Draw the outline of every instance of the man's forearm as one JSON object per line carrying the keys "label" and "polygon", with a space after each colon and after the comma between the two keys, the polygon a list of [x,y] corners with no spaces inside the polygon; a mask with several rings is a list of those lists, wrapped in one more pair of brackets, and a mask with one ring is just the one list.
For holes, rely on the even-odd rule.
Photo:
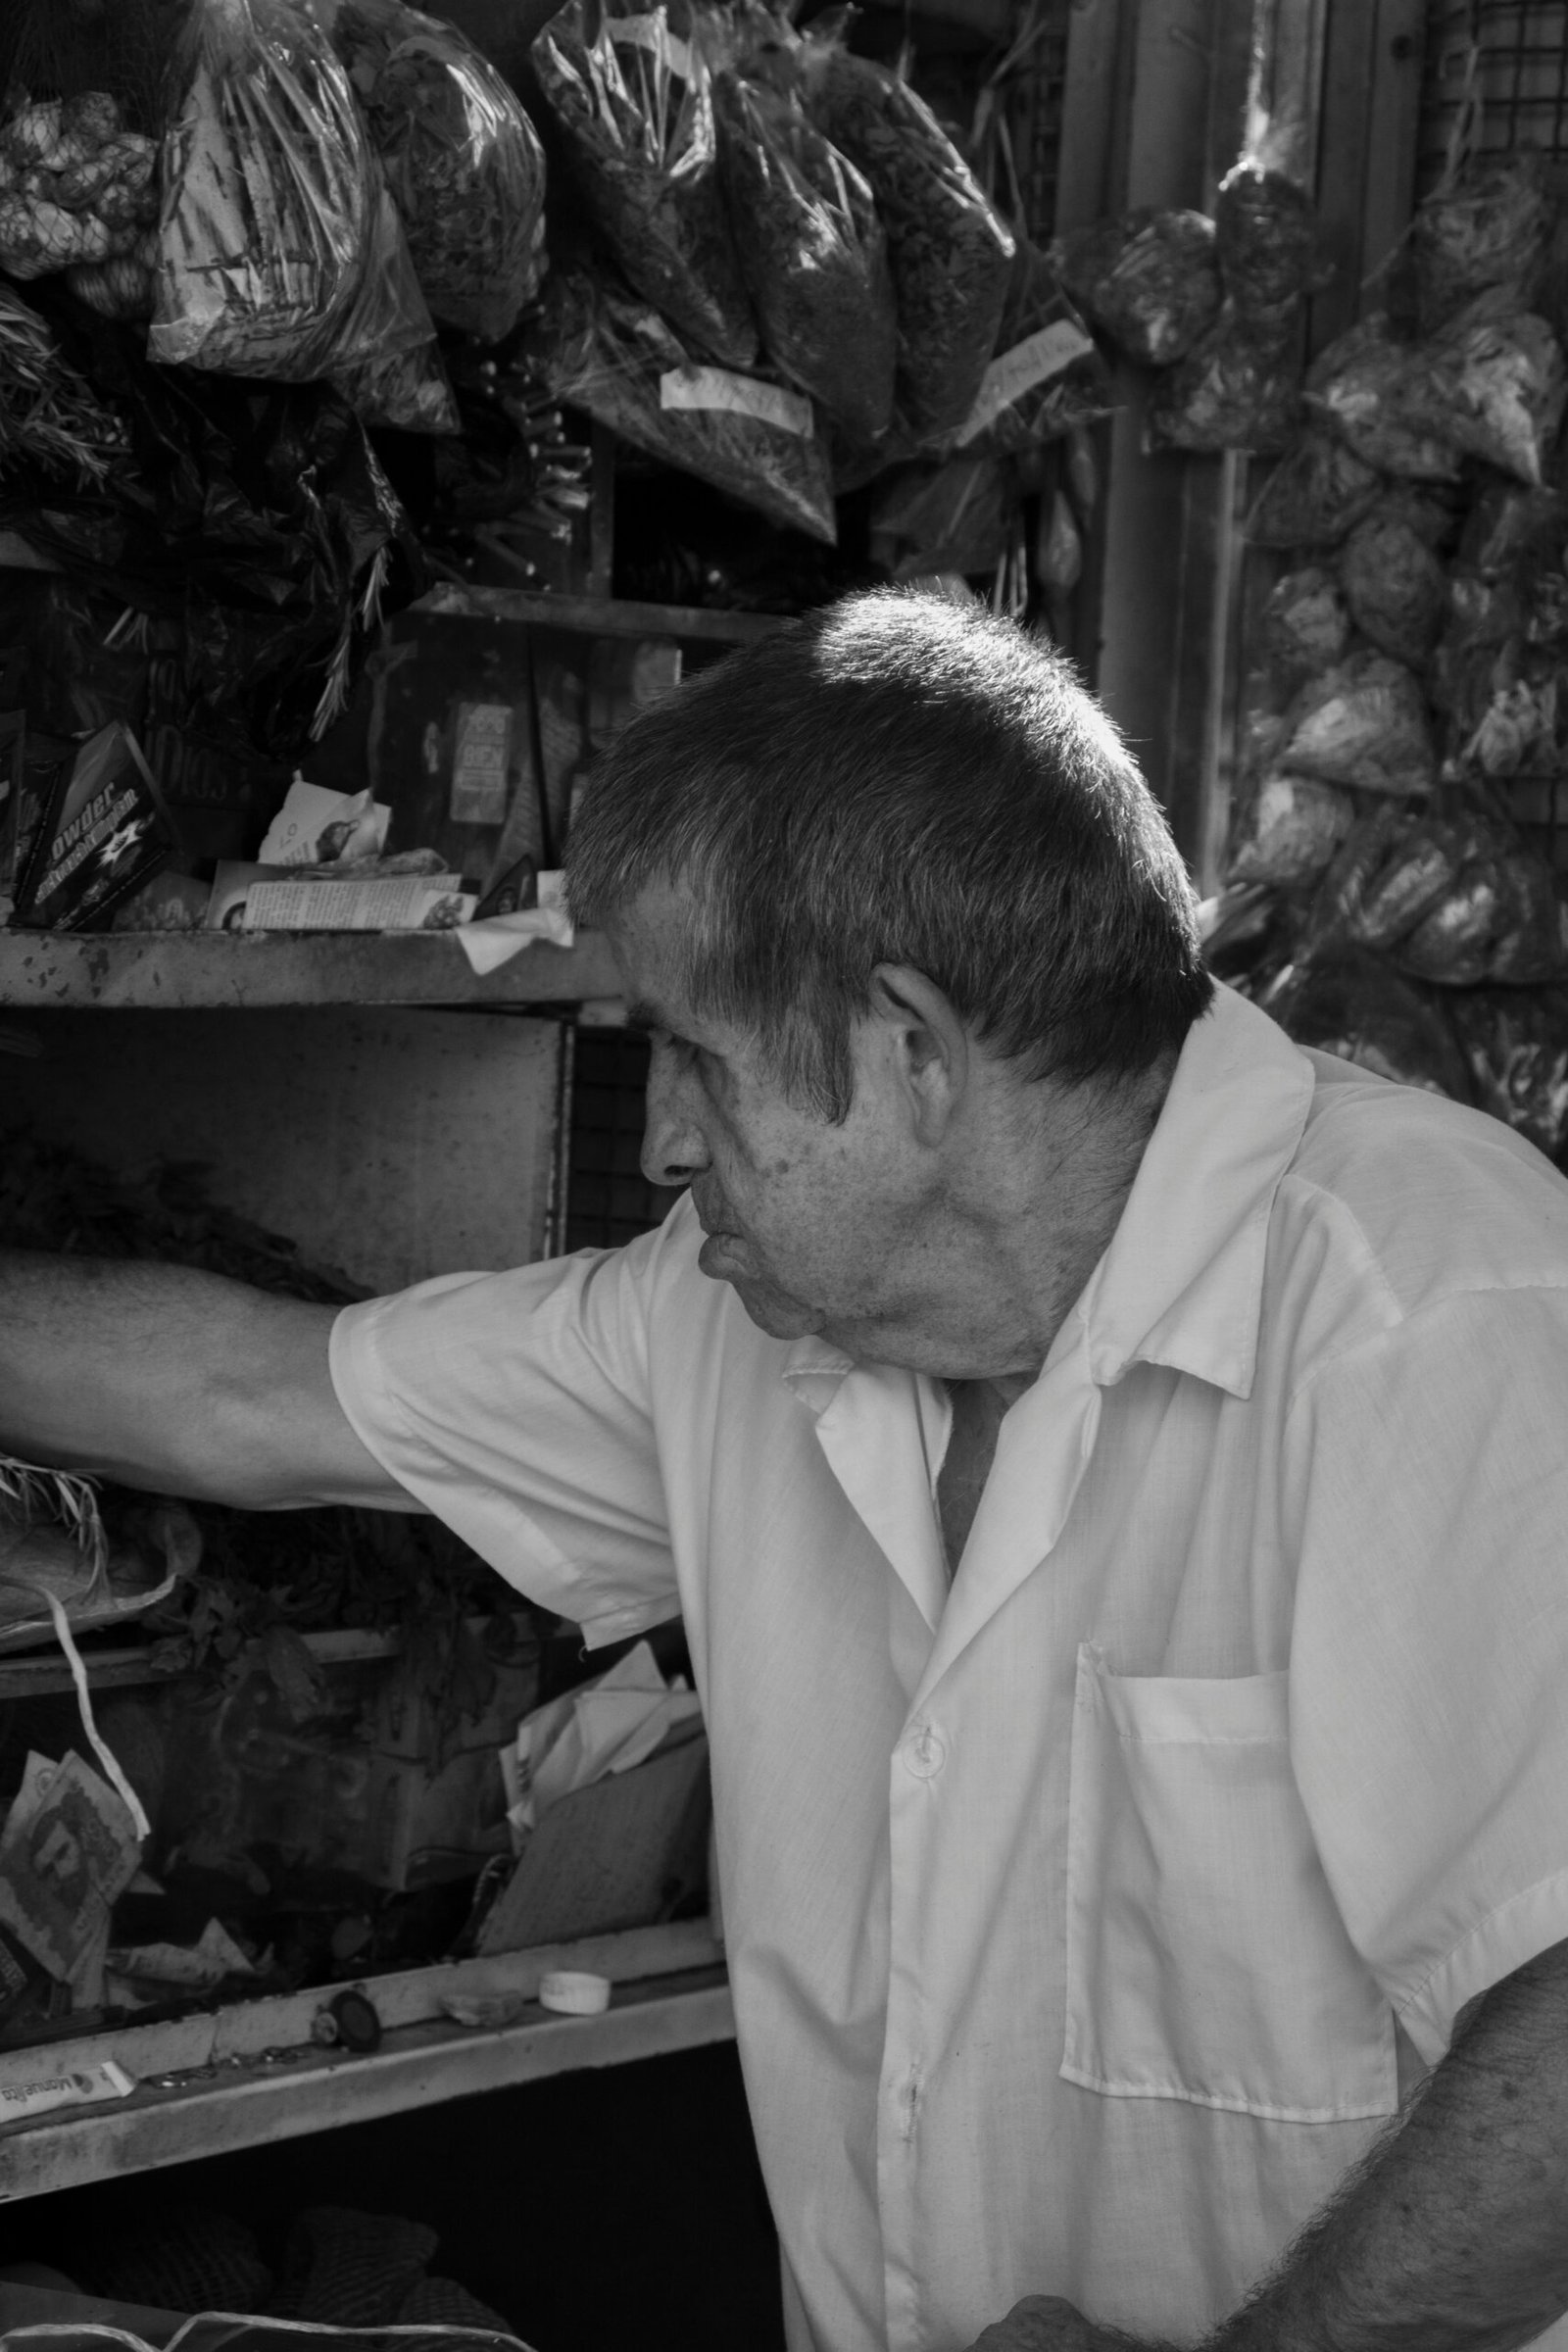
{"label": "man's forearm", "polygon": [[258,1409],[269,1387],[286,1400],[291,1392],[290,1367],[309,1351],[323,1354],[330,1311],[270,1297],[216,1275],[170,1265],[0,1252],[0,1449],[44,1463],[98,1471],[130,1485],[198,1496],[262,1504],[298,1499],[287,1492],[290,1461],[304,1450],[291,1441],[291,1415]]}
{"label": "man's forearm", "polygon": [[1207,2339],[1202,2352],[1505,2352],[1530,2342],[1568,2308],[1568,1945],[1558,1945],[1495,1986],[1482,1999],[1409,2110],[1299,2241],[1262,2291]]}

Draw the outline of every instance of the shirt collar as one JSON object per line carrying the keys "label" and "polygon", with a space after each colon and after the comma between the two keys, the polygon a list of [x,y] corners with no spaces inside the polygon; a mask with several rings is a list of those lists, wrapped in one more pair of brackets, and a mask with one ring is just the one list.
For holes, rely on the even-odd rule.
{"label": "shirt collar", "polygon": [[1102,1387],[1118,1380],[1133,1360],[1163,1364],[1196,1375],[1244,1398],[1250,1395],[1254,1374],[1269,1224],[1275,1195],[1299,1144],[1313,1097],[1312,1065],[1272,1020],[1235,992],[1220,986],[1210,1010],[1194,1024],[1115,1233],[1075,1312],[1086,1332],[1090,1376]]}
{"label": "shirt collar", "polygon": [[[1315,1085],[1311,1065],[1274,1021],[1229,988],[1218,986],[1211,1008],[1189,1031],[1167,1095],[1115,1233],[1052,1352],[1054,1361],[1078,1333],[1087,1339],[1089,1376],[1101,1387],[1116,1382],[1134,1360],[1166,1364],[1247,1397],[1254,1376],[1266,1244],[1274,1197],[1302,1135]],[[781,1375],[806,1408],[820,1417],[857,1361],[843,1350],[810,1334],[789,1345]]]}

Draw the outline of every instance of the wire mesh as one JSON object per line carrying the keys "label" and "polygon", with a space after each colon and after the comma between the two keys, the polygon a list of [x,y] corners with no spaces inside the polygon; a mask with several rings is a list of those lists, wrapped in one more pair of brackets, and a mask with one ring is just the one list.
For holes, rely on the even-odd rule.
{"label": "wire mesh", "polygon": [[576,1039],[573,1070],[565,1250],[618,1247],[661,1223],[677,1194],[650,1185],[641,1175],[640,1156],[644,1125],[649,1048],[645,1036],[628,1031],[580,1029]]}
{"label": "wire mesh", "polygon": [[1531,148],[1568,163],[1568,0],[1433,0],[1428,18],[1418,157],[1418,188],[1423,194],[1441,175],[1452,131],[1465,104],[1472,48],[1478,53],[1475,89],[1482,106],[1475,150],[1496,156]]}

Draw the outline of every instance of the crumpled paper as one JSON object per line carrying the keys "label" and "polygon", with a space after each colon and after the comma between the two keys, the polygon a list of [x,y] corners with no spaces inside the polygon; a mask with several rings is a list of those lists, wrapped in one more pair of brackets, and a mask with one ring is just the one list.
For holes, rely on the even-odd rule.
{"label": "crumpled paper", "polygon": [[624,1772],[647,1760],[678,1726],[700,1717],[700,1701],[679,1677],[667,1686],[646,1641],[595,1681],[544,1704],[522,1720],[513,1740],[499,1752],[515,1850],[543,1813],[567,1795],[611,1774]]}

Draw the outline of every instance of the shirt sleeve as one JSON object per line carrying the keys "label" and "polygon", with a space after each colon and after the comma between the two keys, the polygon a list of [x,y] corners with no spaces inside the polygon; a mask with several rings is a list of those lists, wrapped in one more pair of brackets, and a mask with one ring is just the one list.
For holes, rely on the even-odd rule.
{"label": "shirt sleeve", "polygon": [[626,1639],[678,1613],[679,1603],[648,1394],[648,1319],[664,1239],[657,1232],[620,1250],[583,1253],[500,1274],[447,1276],[341,1311],[331,1334],[331,1370],[337,1396],[357,1435],[393,1478],[528,1597],[581,1624],[589,1646]]}
{"label": "shirt sleeve", "polygon": [[1429,1305],[1322,1370],[1293,1408],[1287,1449],[1300,1513],[1298,1587],[1290,1678],[1291,1740],[1297,1781],[1347,1927],[1423,2058],[1432,2064],[1446,2051],[1459,2008],[1568,1933],[1568,1293],[1543,1289],[1469,1293]]}

